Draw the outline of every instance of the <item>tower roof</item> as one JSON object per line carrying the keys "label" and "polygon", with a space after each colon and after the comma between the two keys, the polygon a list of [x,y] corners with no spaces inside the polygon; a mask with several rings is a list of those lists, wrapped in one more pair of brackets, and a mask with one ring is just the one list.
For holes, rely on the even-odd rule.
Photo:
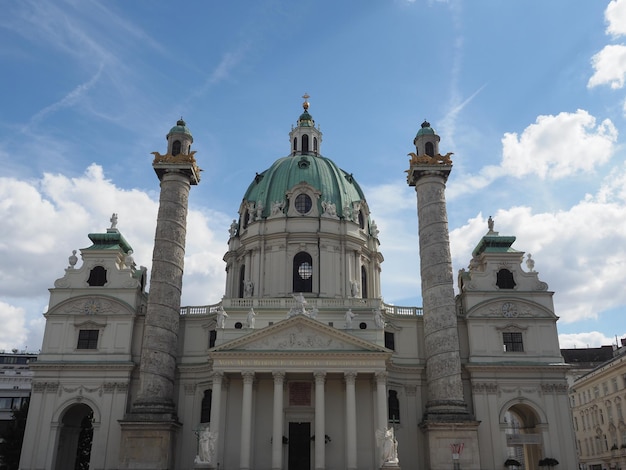
{"label": "tower roof", "polygon": [[424,120],[425,121],[421,124],[421,128],[417,131],[416,137],[423,135],[436,135],[436,133],[434,129],[433,129],[428,121]]}
{"label": "tower roof", "polygon": [[168,138],[173,134],[184,134],[189,136],[193,139],[192,135],[189,129],[186,125],[186,122],[181,118],[182,119],[178,120],[175,126],[171,128],[166,137],[167,138]]}

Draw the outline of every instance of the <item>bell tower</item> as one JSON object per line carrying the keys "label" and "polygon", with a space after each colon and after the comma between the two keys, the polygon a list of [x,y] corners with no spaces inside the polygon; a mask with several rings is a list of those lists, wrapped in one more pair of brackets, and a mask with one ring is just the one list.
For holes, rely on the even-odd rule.
{"label": "bell tower", "polygon": [[178,334],[189,193],[191,185],[198,185],[200,172],[191,149],[193,138],[182,118],[167,134],[168,150],[164,156],[154,151],[153,167],[160,181],[160,196],[153,254],[150,288],[145,318],[139,375],[139,391],[130,411],[120,423],[122,430],[120,468],[129,469],[168,469],[174,465],[175,439],[180,426],[174,401],[174,388],[178,342]]}

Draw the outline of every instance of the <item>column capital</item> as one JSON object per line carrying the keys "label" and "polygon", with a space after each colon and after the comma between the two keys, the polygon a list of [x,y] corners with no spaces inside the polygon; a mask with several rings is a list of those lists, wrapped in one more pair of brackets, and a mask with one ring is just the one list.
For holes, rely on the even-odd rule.
{"label": "column capital", "polygon": [[245,371],[241,372],[241,376],[242,374],[244,384],[252,384],[254,380],[255,376],[255,372],[253,371]]}
{"label": "column capital", "polygon": [[211,374],[211,376],[213,383],[221,382],[223,380],[224,376],[224,372],[222,371],[213,371]]}
{"label": "column capital", "polygon": [[286,374],[286,372],[282,370],[280,371],[272,371],[272,376],[273,374],[275,384],[282,384],[284,381]]}
{"label": "column capital", "polygon": [[379,371],[374,373],[377,382],[380,383],[386,383],[387,377],[388,377],[388,373],[385,371]]}
{"label": "column capital", "polygon": [[318,383],[322,383],[322,385],[325,381],[326,375],[327,375],[325,371],[315,371],[313,374],[315,378],[315,382]]}
{"label": "column capital", "polygon": [[350,384],[354,384],[357,376],[357,372],[355,371],[345,371],[344,374],[344,376],[346,383]]}

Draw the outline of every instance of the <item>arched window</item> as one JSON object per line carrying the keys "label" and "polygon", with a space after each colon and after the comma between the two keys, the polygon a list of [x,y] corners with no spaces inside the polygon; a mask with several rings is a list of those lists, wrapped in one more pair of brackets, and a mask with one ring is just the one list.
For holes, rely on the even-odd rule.
{"label": "arched window", "polygon": [[300,252],[294,256],[293,263],[293,292],[312,292],[313,282],[312,284],[313,276],[313,271],[312,258],[307,252]]}
{"label": "arched window", "polygon": [[89,277],[87,281],[88,285],[93,287],[96,286],[104,286],[107,281],[107,274],[106,269],[102,266],[96,266],[91,269]]}
{"label": "arched window", "polygon": [[294,137],[293,142],[293,151],[296,152],[297,150],[297,137]]}
{"label": "arched window", "polygon": [[245,265],[242,265],[240,269],[239,276],[239,291],[238,295],[239,299],[244,297],[245,289]]}
{"label": "arched window", "polygon": [[497,274],[497,278],[496,285],[501,289],[513,289],[516,284],[512,272],[507,269],[500,269]]}
{"label": "arched window", "polygon": [[359,225],[361,229],[364,229],[365,227],[365,219],[362,211],[359,211],[358,216]]}
{"label": "arched window", "polygon": [[364,298],[368,298],[367,283],[367,271],[365,267],[366,266],[361,266],[361,297]]}
{"label": "arched window", "polygon": [[210,419],[212,399],[212,391],[213,390],[209,389],[204,391],[204,395],[201,404],[201,412],[200,423],[209,423]]}
{"label": "arched window", "polygon": [[389,390],[388,399],[388,421],[392,423],[400,423],[400,411],[399,400],[397,395],[397,391],[393,390]]}
{"label": "arched window", "polygon": [[173,142],[172,149],[172,155],[175,156],[176,156],[181,153],[181,142],[178,140],[177,140]]}
{"label": "arched window", "polygon": [[433,157],[434,157],[434,147],[433,143],[429,142],[426,142],[425,147],[425,153],[430,156]]}
{"label": "arched window", "polygon": [[302,134],[302,153],[308,153],[309,151],[309,138],[308,134],[304,134],[303,136]]}
{"label": "arched window", "polygon": [[318,151],[318,141],[316,137],[314,137],[313,140],[313,149],[314,153],[317,153]]}

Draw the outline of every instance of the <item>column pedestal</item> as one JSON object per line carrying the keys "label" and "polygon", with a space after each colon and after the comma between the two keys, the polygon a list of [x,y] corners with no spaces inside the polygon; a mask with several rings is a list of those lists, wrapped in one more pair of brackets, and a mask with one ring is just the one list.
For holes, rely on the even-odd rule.
{"label": "column pedestal", "polygon": [[437,423],[429,422],[421,425],[422,430],[425,434],[430,460],[428,467],[431,470],[449,470],[453,467],[453,463],[451,449],[451,444],[464,443],[464,448],[458,461],[462,470],[481,470],[479,453],[478,434],[478,425],[481,423],[477,421],[467,421],[460,423]]}
{"label": "column pedestal", "polygon": [[176,447],[176,441],[181,424],[174,422],[142,421],[132,421],[127,419],[120,422],[121,430],[120,461],[119,469],[148,470],[167,470],[174,468],[175,462],[173,451]]}

